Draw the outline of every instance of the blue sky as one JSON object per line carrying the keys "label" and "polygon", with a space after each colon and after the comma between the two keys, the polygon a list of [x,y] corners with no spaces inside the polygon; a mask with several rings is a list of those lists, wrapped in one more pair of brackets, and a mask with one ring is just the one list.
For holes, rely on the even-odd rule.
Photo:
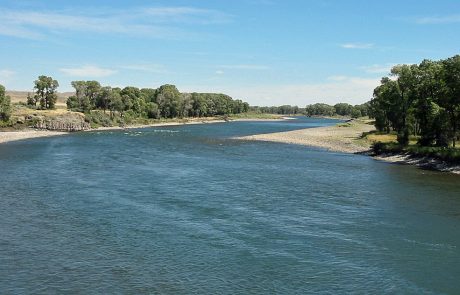
{"label": "blue sky", "polygon": [[71,91],[70,82],[74,80],[98,80],[104,85],[118,86],[157,87],[164,83],[176,84],[180,91],[199,91],[222,92],[249,102],[253,105],[307,104],[318,102],[335,103],[341,101],[360,104],[371,98],[373,89],[394,64],[420,62],[423,58],[440,59],[459,54],[460,44],[460,1],[456,0],[394,0],[380,1],[358,0],[186,0],[152,1],[87,0],[71,1],[54,0],[42,1],[0,0],[0,83],[12,90],[31,90],[37,75],[51,75],[60,82],[60,91]]}

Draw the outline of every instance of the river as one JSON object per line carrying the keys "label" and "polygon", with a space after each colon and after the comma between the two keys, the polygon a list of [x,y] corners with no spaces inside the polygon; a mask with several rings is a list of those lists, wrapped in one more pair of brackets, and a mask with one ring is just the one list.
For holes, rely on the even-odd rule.
{"label": "river", "polygon": [[56,293],[109,294],[361,294],[458,294],[460,290],[460,176],[376,161],[366,156],[330,152],[310,147],[273,143],[238,141],[231,137],[331,125],[335,120],[299,118],[280,122],[237,122],[82,133],[0,144],[0,294],[52,294]]}

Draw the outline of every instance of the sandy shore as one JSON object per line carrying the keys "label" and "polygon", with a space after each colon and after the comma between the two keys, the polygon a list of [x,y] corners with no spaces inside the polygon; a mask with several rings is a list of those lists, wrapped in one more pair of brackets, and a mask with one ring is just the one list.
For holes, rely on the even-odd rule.
{"label": "sandy shore", "polygon": [[374,126],[359,122],[351,122],[328,127],[311,128],[299,130],[284,132],[265,134],[261,134],[242,137],[237,137],[237,139],[246,140],[265,141],[304,145],[323,148],[332,151],[351,153],[358,153],[368,151],[370,147],[367,142],[360,140],[360,137],[363,132],[368,132],[375,129]]}
{"label": "sandy shore", "polygon": [[0,132],[0,144],[2,143],[21,140],[42,137],[47,137],[63,135],[68,134],[67,132],[52,131],[27,129],[28,130],[18,131],[14,131]]}

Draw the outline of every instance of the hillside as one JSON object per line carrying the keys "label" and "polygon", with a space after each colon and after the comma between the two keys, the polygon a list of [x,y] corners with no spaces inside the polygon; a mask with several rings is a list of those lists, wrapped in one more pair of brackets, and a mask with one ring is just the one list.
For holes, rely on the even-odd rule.
{"label": "hillside", "polygon": [[[27,102],[27,97],[28,93],[33,93],[33,91],[27,92],[29,91],[24,91],[6,90],[6,95],[10,96],[11,100],[12,103]],[[72,92],[64,92],[60,93],[59,91],[58,96],[57,106],[65,106],[67,98],[70,96],[76,94]]]}

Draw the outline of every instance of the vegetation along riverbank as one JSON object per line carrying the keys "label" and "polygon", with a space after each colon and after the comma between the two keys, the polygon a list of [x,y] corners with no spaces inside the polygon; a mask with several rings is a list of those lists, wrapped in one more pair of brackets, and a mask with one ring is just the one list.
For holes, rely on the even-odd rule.
{"label": "vegetation along riverbank", "polygon": [[0,143],[31,138],[55,136],[77,131],[101,130],[131,128],[154,127],[188,124],[219,123],[234,120],[280,120],[283,115],[263,113],[249,110],[249,105],[241,100],[235,100],[225,94],[211,93],[180,93],[174,85],[164,85],[156,89],[140,89],[135,87],[115,88],[102,86],[96,81],[75,81],[71,83],[76,92],[61,93],[57,92],[58,82],[51,77],[41,76],[34,82],[34,93],[15,91],[6,92],[4,87],[0,85]]}
{"label": "vegetation along riverbank", "polygon": [[[444,171],[457,171],[460,164],[460,151],[458,147],[460,110],[460,55],[438,61],[425,60],[418,64],[393,66],[389,77],[382,77],[381,84],[374,91],[372,99],[368,102],[354,106],[344,103],[339,103],[333,106],[322,103],[308,105],[304,108],[287,105],[275,107],[250,107],[248,103],[217,93],[182,93],[173,85],[163,85],[156,89],[130,87],[120,88],[100,85],[98,81],[72,81],[74,92],[63,94],[57,92],[58,82],[51,77],[41,76],[35,81],[33,93],[11,93],[11,97],[6,94],[4,86],[0,86],[0,128],[11,133],[0,132],[0,142],[33,137],[59,135],[65,132],[105,129],[206,123],[233,120],[254,120],[281,119],[285,116],[296,115],[317,116],[355,119],[335,126],[276,133],[247,136],[239,139],[250,140],[259,140],[299,144],[325,148],[332,151],[355,153],[366,153],[388,161],[413,164]],[[35,130],[49,130],[42,133]]]}

